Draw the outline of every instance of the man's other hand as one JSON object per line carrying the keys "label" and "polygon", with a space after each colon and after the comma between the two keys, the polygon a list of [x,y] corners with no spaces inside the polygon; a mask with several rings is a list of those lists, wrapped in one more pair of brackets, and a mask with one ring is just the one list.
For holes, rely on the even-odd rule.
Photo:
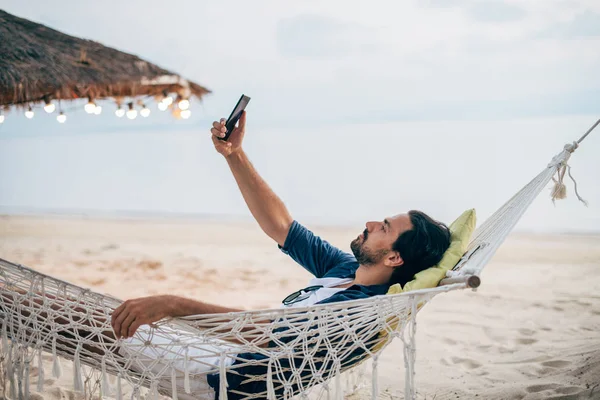
{"label": "man's other hand", "polygon": [[173,303],[172,296],[154,296],[128,300],[119,306],[113,313],[111,317],[111,324],[117,338],[128,338],[133,336],[136,331],[141,325],[150,324],[170,316],[170,308]]}

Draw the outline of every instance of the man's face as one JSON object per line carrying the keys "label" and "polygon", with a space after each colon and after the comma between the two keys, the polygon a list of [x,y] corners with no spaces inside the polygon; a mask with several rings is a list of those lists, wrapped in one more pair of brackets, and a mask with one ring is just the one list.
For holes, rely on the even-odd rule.
{"label": "man's face", "polygon": [[357,260],[362,265],[372,265],[381,262],[392,249],[392,246],[400,234],[413,228],[408,214],[401,214],[390,218],[386,218],[382,221],[370,221],[366,223],[365,231],[351,242],[351,249]]}

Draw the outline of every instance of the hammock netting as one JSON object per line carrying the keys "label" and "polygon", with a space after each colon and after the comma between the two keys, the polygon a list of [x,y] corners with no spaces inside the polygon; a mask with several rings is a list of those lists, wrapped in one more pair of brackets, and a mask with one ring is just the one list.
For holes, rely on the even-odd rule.
{"label": "hammock netting", "polygon": [[[155,398],[159,393],[177,399],[287,399],[291,397],[341,399],[362,383],[369,360],[372,370],[371,387],[373,399],[378,395],[377,358],[395,338],[404,343],[404,399],[415,399],[416,317],[419,310],[436,295],[448,291],[478,287],[480,273],[532,202],[551,180],[556,180],[552,199],[564,197],[563,177],[568,167],[567,161],[579,143],[574,141],[554,157],[548,166],[477,228],[465,254],[438,287],[351,301],[304,307],[192,316],[165,320],[140,327],[132,339],[115,339],[109,316],[123,301],[40,273],[30,268],[0,259],[0,315],[1,319],[0,388],[9,399],[28,399],[33,384],[38,392],[44,391],[44,376],[61,377],[61,358],[73,361],[73,388],[90,399],[110,396],[121,400],[127,384],[133,398]],[[53,371],[43,371],[42,356],[45,352],[53,355]],[[39,369],[31,383],[30,373],[33,366]],[[596,126],[598,121],[579,142]]]}

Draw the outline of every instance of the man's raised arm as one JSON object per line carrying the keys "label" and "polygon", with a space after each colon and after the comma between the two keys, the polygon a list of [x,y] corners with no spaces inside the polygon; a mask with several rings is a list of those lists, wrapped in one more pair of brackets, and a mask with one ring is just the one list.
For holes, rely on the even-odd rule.
{"label": "man's raised arm", "polygon": [[245,110],[239,121],[239,126],[234,129],[226,142],[218,139],[218,137],[223,137],[225,132],[225,118],[213,123],[211,130],[213,142],[217,151],[225,157],[246,203],[253,216],[265,233],[283,247],[290,227],[293,220],[282,200],[275,194],[255,169],[242,148],[242,143],[245,131],[246,115]]}

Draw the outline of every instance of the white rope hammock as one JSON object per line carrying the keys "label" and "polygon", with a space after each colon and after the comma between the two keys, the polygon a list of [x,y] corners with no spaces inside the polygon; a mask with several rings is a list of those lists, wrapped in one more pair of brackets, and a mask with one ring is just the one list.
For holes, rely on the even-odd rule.
{"label": "white rope hammock", "polygon": [[84,393],[86,399],[96,396],[112,396],[120,400],[125,392],[123,384],[130,385],[133,399],[141,398],[142,392],[153,398],[160,393],[176,399],[267,399],[303,397],[342,399],[357,383],[368,359],[372,361],[372,399],[378,396],[377,372],[378,356],[396,337],[404,342],[405,399],[415,399],[416,315],[419,309],[439,293],[453,290],[479,287],[479,274],[532,202],[551,180],[556,180],[551,200],[564,198],[566,193],[563,179],[571,155],[581,141],[599,124],[600,119],[580,140],[568,145],[552,159],[546,168],[509,200],[477,229],[464,256],[438,287],[393,295],[376,296],[367,299],[304,307],[193,316],[159,321],[151,326],[142,326],[131,339],[115,340],[110,323],[110,315],[123,301],[97,293],[40,273],[24,266],[0,259],[0,315],[1,321],[0,388],[9,399],[28,399],[30,392],[30,368],[39,367],[36,390],[41,393],[44,389],[43,351],[53,355],[52,376],[61,377],[59,356],[74,362],[74,390]]}

